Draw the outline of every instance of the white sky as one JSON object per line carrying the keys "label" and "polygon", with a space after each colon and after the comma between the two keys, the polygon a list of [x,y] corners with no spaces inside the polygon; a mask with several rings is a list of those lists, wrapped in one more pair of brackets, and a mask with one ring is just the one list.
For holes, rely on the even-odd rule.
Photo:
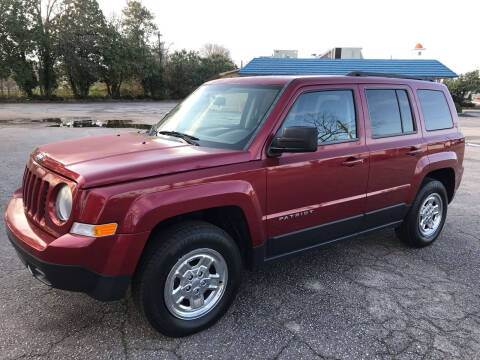
{"label": "white sky", "polygon": [[[163,36],[162,40],[173,50],[181,49],[198,50],[206,43],[218,43],[229,49],[234,60],[239,67],[242,60],[244,65],[254,57],[272,55],[274,49],[297,49],[300,57],[309,57],[313,53],[320,53],[332,47],[362,47],[364,57],[374,59],[388,58],[407,59],[416,56],[411,49],[419,42],[427,49],[421,58],[437,59],[458,73],[480,69],[480,0],[458,0],[454,1],[410,0],[395,1],[359,0],[292,0],[288,1],[252,0],[235,1],[231,0],[142,0],[143,4],[156,15],[156,22]],[[106,16],[110,16],[113,12],[120,14],[126,0],[98,0]]]}

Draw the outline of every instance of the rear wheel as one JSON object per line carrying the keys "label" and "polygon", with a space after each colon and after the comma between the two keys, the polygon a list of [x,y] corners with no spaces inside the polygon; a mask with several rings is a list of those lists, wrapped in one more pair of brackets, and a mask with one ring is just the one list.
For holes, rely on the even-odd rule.
{"label": "rear wheel", "polygon": [[399,238],[414,247],[423,247],[431,244],[437,239],[443,228],[446,219],[448,202],[447,194],[444,185],[440,182],[429,178],[424,184],[418,193],[404,221],[400,227],[395,230]]}
{"label": "rear wheel", "polygon": [[240,283],[242,267],[240,253],[233,239],[223,230],[211,224],[200,221],[191,221],[175,225],[158,235],[151,246],[147,248],[133,281],[132,288],[136,302],[151,325],[160,332],[168,336],[176,337],[189,335],[212,325],[225,313],[235,296]]}

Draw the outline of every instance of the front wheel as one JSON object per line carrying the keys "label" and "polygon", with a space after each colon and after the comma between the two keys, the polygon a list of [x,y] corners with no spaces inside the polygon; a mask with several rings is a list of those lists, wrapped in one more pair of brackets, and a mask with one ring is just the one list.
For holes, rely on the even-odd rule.
{"label": "front wheel", "polygon": [[136,302],[151,325],[160,332],[168,336],[177,337],[189,335],[210,326],[222,316],[230,305],[234,298],[240,283],[242,267],[240,253],[233,239],[223,230],[209,223],[198,221],[190,221],[175,225],[158,235],[152,246],[148,247],[133,281],[132,288]]}
{"label": "front wheel", "polygon": [[448,200],[446,190],[443,184],[436,180],[428,179],[419,191],[404,221],[400,227],[396,229],[397,236],[402,240],[414,247],[424,247],[433,243],[442,231],[446,218],[447,212]]}

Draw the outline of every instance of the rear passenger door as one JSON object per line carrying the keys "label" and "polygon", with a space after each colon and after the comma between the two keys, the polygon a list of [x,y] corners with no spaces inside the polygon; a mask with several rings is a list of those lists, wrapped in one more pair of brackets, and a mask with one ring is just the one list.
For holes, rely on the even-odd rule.
{"label": "rear passenger door", "polygon": [[370,152],[370,172],[367,190],[365,228],[371,228],[378,227],[402,220],[407,210],[407,201],[412,181],[418,161],[428,151],[423,143],[416,107],[412,106],[414,97],[411,90],[407,85],[360,85],[363,100],[367,141],[367,145]]}

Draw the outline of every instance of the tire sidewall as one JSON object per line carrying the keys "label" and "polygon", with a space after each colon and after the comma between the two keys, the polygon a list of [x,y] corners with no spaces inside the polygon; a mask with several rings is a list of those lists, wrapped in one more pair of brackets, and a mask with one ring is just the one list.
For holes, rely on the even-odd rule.
{"label": "tire sidewall", "polygon": [[[143,309],[148,320],[154,328],[169,336],[185,336],[201,330],[211,325],[225,313],[234,298],[240,283],[241,263],[239,252],[235,242],[225,233],[219,229],[216,231],[192,232],[167,248],[159,249],[163,251],[155,261],[149,264],[144,274],[145,278],[145,284],[142,294]],[[175,317],[167,308],[164,298],[164,291],[168,274],[180,258],[189,252],[200,248],[209,248],[218,252],[224,257],[228,271],[228,278],[226,287],[221,299],[209,312],[197,319],[185,320]]]}
{"label": "tire sidewall", "polygon": [[[420,246],[426,246],[434,242],[440,234],[446,221],[448,202],[447,194],[444,185],[437,180],[433,180],[428,182],[423,186],[418,195],[414,204],[414,208],[412,210],[410,221],[410,232],[413,236],[416,243]],[[426,236],[421,233],[419,227],[419,212],[422,205],[426,198],[433,193],[437,193],[441,198],[443,203],[442,206],[442,219],[436,231],[431,236]]]}

